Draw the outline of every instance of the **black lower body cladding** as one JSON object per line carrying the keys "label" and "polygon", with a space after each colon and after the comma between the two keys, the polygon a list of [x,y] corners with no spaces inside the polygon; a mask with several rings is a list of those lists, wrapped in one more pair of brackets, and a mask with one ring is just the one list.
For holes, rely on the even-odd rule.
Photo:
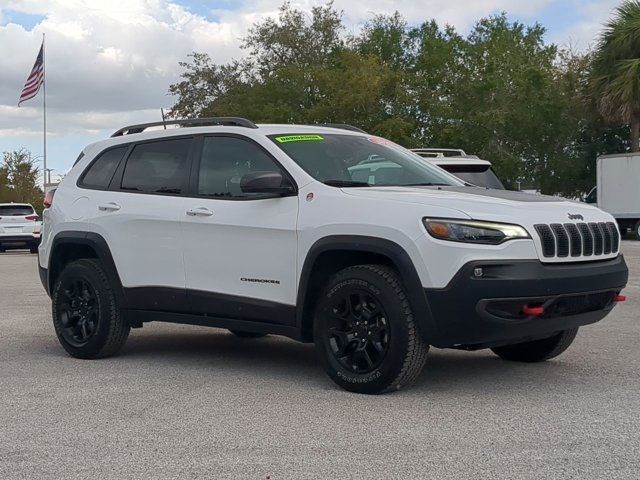
{"label": "black lower body cladding", "polygon": [[[503,345],[550,336],[557,332],[596,322],[605,317],[615,305],[615,297],[627,284],[628,270],[624,259],[622,255],[612,260],[555,264],[544,264],[537,260],[491,261],[476,261],[465,264],[444,289],[425,289],[427,300],[437,325],[438,335],[429,342],[438,347],[461,346],[471,348],[479,348]],[[522,313],[530,311],[525,307],[534,308],[533,313]]]}

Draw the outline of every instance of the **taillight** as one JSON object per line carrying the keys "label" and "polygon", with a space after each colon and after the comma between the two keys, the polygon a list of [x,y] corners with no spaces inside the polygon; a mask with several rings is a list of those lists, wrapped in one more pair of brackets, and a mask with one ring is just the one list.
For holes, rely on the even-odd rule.
{"label": "taillight", "polygon": [[56,189],[50,189],[46,194],[43,202],[44,208],[50,208],[52,205]]}
{"label": "taillight", "polygon": [[36,215],[29,215],[25,217],[25,220],[33,221],[37,221],[38,220],[38,216]]}

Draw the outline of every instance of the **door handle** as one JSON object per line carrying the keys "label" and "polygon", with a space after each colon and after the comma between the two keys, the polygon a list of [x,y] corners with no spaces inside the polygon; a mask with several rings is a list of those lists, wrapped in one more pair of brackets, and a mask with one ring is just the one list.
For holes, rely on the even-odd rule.
{"label": "door handle", "polygon": [[197,207],[199,208],[191,209],[187,210],[186,214],[190,216],[199,216],[206,217],[211,216],[213,215],[213,211],[209,210],[208,208],[202,207]]}
{"label": "door handle", "polygon": [[117,211],[121,209],[121,206],[113,202],[109,202],[109,203],[99,205],[97,210],[104,211],[113,212]]}

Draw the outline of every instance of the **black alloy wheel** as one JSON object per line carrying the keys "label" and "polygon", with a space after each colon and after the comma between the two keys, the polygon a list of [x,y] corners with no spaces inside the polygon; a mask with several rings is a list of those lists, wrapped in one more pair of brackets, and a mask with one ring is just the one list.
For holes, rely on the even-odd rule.
{"label": "black alloy wheel", "polygon": [[52,305],[53,323],[56,334],[63,348],[71,355],[77,358],[87,359],[104,358],[117,353],[126,341],[130,331],[130,324],[121,314],[114,288],[119,288],[117,284],[111,282],[104,268],[98,259],[86,258],[73,261],[66,265],[54,281],[52,289]]}
{"label": "black alloy wheel", "polygon": [[387,315],[381,304],[368,292],[356,289],[344,291],[333,299],[332,317],[330,321],[330,327],[325,330],[326,340],[334,357],[345,368],[356,373],[363,374],[370,373],[380,366],[388,350],[390,338],[390,331],[388,324]]}
{"label": "black alloy wheel", "polygon": [[66,341],[71,345],[75,347],[81,347],[87,344],[97,330],[99,320],[97,300],[96,294],[93,288],[85,279],[75,277],[73,278],[66,278],[62,286],[62,294],[58,310],[59,320],[62,327],[61,334]]}
{"label": "black alloy wheel", "polygon": [[386,265],[363,264],[344,268],[328,280],[316,306],[313,334],[319,361],[329,376],[336,384],[349,391],[367,394],[374,394],[395,391],[413,382],[419,375],[425,363],[429,346],[418,330],[405,289],[396,270]]}

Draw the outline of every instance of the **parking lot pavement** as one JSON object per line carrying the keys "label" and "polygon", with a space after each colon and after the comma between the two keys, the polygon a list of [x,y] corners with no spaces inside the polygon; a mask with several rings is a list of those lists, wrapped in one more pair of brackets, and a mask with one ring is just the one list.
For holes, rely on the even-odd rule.
{"label": "parking lot pavement", "polygon": [[629,299],[601,323],[582,329],[574,345],[558,359],[542,364],[515,364],[502,361],[488,352],[433,350],[423,373],[414,387],[386,396],[362,396],[341,391],[329,381],[316,363],[312,346],[276,337],[242,341],[223,330],[153,323],[134,331],[120,356],[108,359],[85,362],[68,357],[57,343],[50,320],[50,303],[38,280],[35,255],[15,252],[0,255],[0,478],[79,478],[238,478],[242,479],[359,478],[524,478],[528,479],[577,478],[638,479],[640,470],[640,337],[639,306],[640,242],[624,241],[623,249],[631,270],[630,284],[625,292]]}

